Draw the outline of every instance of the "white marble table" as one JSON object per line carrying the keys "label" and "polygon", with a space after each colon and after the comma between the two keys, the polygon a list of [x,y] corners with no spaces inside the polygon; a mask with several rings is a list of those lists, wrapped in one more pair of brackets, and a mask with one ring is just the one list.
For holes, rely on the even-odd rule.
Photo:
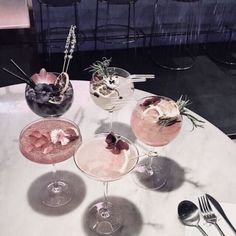
{"label": "white marble table", "polygon": [[[191,124],[185,120],[183,128],[177,138],[161,154],[167,156],[172,170],[167,187],[159,191],[150,191],[142,189],[135,184],[131,174],[118,181],[111,183],[109,189],[109,195],[115,200],[119,201],[125,217],[123,230],[114,235],[129,236],[154,236],[158,235],[165,236],[184,236],[184,226],[177,220],[177,206],[180,201],[206,192],[210,193],[222,202],[236,203],[236,176],[235,172],[236,160],[236,145],[218,129],[208,122],[205,123],[205,128],[191,131]],[[41,181],[47,177],[51,169],[51,165],[42,165],[31,162],[23,157],[18,148],[18,136],[23,127],[32,121],[38,119],[28,108],[24,99],[24,85],[15,85],[0,89],[0,131],[1,135],[0,162],[0,236],[44,236],[51,235],[62,236],[66,235],[75,236],[86,236],[95,235],[85,227],[86,211],[92,203],[102,197],[103,189],[101,184],[84,176],[76,167],[72,158],[56,166],[70,182],[71,181],[75,189],[75,195],[70,205],[59,209],[45,208],[39,201],[38,196]],[[92,137],[95,132],[105,131],[107,127],[107,113],[95,105],[88,94],[88,82],[82,81],[73,82],[75,94],[74,102],[71,108],[64,116],[79,124],[84,140]],[[114,116],[115,122],[114,128],[136,142],[141,153],[142,149],[131,132],[129,125],[130,115],[136,102],[132,102]],[[135,94],[135,99],[148,94],[137,90]]]}
{"label": "white marble table", "polygon": [[0,29],[12,29],[25,28],[29,28],[30,24],[29,9],[27,0],[0,0]]}

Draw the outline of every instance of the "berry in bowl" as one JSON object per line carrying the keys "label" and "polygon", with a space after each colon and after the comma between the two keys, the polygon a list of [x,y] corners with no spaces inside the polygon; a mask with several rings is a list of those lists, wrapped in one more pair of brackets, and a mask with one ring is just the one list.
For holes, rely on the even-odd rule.
{"label": "berry in bowl", "polygon": [[34,74],[31,78],[35,85],[33,86],[27,85],[25,89],[25,97],[28,105],[33,112],[42,117],[58,117],[64,114],[70,107],[72,103],[73,99],[73,88],[70,82],[68,74],[64,72],[60,74],[51,72],[47,72],[44,68],[38,73]]}

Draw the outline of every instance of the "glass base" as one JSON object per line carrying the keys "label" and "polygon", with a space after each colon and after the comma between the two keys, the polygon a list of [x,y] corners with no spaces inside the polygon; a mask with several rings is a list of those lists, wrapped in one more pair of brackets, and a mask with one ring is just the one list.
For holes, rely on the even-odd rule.
{"label": "glass base", "polygon": [[99,202],[94,205],[89,209],[88,216],[88,222],[89,228],[99,234],[105,234],[107,235],[116,232],[121,227],[122,223],[122,218],[120,209],[111,203],[109,202]]}
{"label": "glass base", "polygon": [[142,188],[152,190],[157,190],[161,188],[166,184],[167,180],[167,170],[162,166],[160,162],[160,158],[156,157],[157,158],[153,158],[152,164],[150,165],[148,158],[138,165],[135,170],[133,176],[136,183],[136,184]]}
{"label": "glass base", "polygon": [[71,188],[69,184],[61,180],[56,180],[56,181],[49,183],[41,192],[41,199],[43,204],[50,207],[59,207],[68,204],[72,199],[72,192]]}

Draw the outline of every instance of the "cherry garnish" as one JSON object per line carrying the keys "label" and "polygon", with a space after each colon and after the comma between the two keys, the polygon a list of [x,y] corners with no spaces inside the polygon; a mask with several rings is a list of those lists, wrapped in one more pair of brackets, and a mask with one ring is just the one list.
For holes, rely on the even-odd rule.
{"label": "cherry garnish", "polygon": [[117,138],[113,132],[112,132],[108,134],[105,140],[106,144],[107,142],[107,147],[105,148],[112,150],[110,151],[114,154],[120,154],[121,150],[128,150],[129,148],[129,147],[128,143],[120,139],[119,136]]}

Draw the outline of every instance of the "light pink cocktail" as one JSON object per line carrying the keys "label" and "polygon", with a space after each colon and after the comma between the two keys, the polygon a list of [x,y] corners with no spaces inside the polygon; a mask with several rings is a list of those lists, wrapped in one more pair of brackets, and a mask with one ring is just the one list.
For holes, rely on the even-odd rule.
{"label": "light pink cocktail", "polygon": [[56,163],[61,162],[73,156],[73,155],[81,143],[81,137],[79,129],[77,125],[70,121],[63,119],[42,119],[32,123],[23,129],[20,136],[20,149],[23,155],[28,159],[34,162],[45,164],[52,164]]}
{"label": "light pink cocktail", "polygon": [[[178,134],[182,126],[182,116],[181,116],[178,104],[169,98],[161,96],[148,96],[150,97],[145,97],[139,100],[135,108],[132,113],[131,118],[131,126],[132,130],[137,138],[142,142],[147,145],[154,147],[158,147],[166,145],[172,141]],[[160,161],[158,165],[154,164],[153,159],[158,157],[157,152],[153,149],[147,154],[148,158],[146,162],[139,163],[139,169],[142,171],[135,176],[137,183],[141,186],[145,188],[152,189],[158,189],[165,185],[166,181],[166,171],[162,165],[161,167]]]}
{"label": "light pink cocktail", "polygon": [[[65,160],[73,156],[75,152],[81,144],[82,140],[79,128],[76,124],[71,121],[65,119],[50,118],[46,119],[41,119],[31,123],[23,129],[20,135],[19,142],[20,140],[20,150],[23,155],[28,159],[34,162],[42,164],[54,164]],[[40,191],[42,203],[48,206],[53,207],[58,207],[66,204],[70,202],[72,198],[72,189],[69,184],[62,179],[58,177],[55,170],[53,172],[52,179],[47,182],[42,190]]]}
{"label": "light pink cocktail", "polygon": [[100,181],[113,181],[118,179],[132,170],[135,166],[137,164],[138,156],[137,150],[135,146],[131,144],[123,137],[119,136],[121,141],[125,141],[128,145],[128,149],[117,150],[113,150],[108,148],[108,144],[106,142],[106,134],[102,134],[97,136],[93,139],[88,142],[83,144],[75,154],[75,162],[78,167],[86,174],[90,177]]}
{"label": "light pink cocktail", "polygon": [[156,147],[157,146],[162,146],[166,145],[174,139],[178,134],[181,128],[182,124],[182,118],[179,112],[178,107],[174,101],[166,97],[158,96],[150,96],[152,97],[147,97],[140,100],[136,106],[132,114],[131,121],[131,126],[134,133],[137,138],[144,143],[148,145]]}
{"label": "light pink cocktail", "polygon": [[104,200],[97,203],[91,207],[88,213],[88,226],[94,231],[100,234],[111,234],[118,230],[121,226],[122,222],[122,218],[119,206],[108,201],[107,196],[108,182],[116,180],[129,173],[136,165],[138,161],[138,151],[134,144],[123,136],[111,132],[97,135],[92,139],[86,143],[82,144],[81,146],[75,154],[74,159],[78,168],[88,176],[96,180],[104,182]]}

